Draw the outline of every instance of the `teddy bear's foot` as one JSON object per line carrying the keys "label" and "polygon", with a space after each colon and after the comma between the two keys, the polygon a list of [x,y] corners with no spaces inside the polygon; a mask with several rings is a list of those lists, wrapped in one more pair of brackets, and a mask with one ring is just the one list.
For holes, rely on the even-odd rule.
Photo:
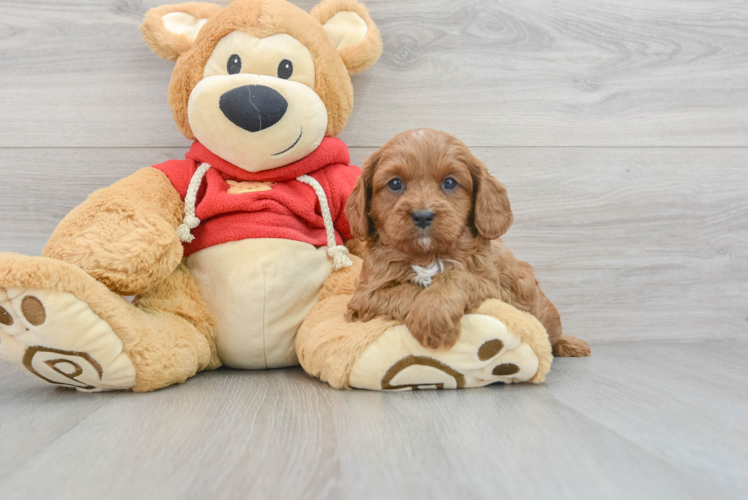
{"label": "teddy bear's foot", "polygon": [[7,361],[20,370],[50,384],[74,388],[80,391],[94,392],[131,389],[135,384],[135,370],[131,361],[123,351],[123,343],[108,324],[97,315],[88,305],[69,293],[40,289],[0,288],[0,359]]}
{"label": "teddy bear's foot", "polygon": [[479,387],[499,382],[508,384],[528,381],[538,377],[540,362],[537,354],[517,333],[510,331],[505,324],[493,317],[482,314],[468,314],[462,318],[462,334],[457,344],[449,350],[433,350],[422,347],[410,334],[404,324],[390,328],[383,334],[366,350],[353,367],[350,376],[350,385],[355,388],[381,390],[444,389]]}

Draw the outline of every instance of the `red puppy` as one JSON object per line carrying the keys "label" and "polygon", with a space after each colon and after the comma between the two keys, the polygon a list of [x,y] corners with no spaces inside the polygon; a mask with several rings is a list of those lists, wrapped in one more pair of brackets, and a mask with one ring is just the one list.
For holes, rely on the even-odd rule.
{"label": "red puppy", "polygon": [[499,238],[512,225],[512,214],[506,188],[496,180],[462,142],[445,133],[429,129],[419,129],[399,134],[367,159],[346,209],[352,233],[365,242],[368,250],[347,314],[348,321],[367,320],[380,316],[404,322],[413,336],[424,346],[436,349],[453,347],[460,336],[460,317],[476,308],[487,298],[497,298],[534,315],[546,328],[556,356],[587,356],[591,352],[586,342],[563,334],[558,311],[541,290],[530,265],[516,259]]}

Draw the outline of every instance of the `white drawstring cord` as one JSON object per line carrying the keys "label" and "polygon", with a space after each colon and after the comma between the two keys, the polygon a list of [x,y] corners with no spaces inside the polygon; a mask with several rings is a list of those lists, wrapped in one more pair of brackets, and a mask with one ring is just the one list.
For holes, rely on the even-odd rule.
{"label": "white drawstring cord", "polygon": [[197,228],[201,222],[195,215],[197,194],[200,188],[203,179],[208,170],[213,167],[207,163],[202,163],[193,175],[186,194],[184,203],[185,205],[183,223],[177,229],[177,233],[181,241],[187,243],[193,242],[195,238],[191,233],[191,229]]}
{"label": "white drawstring cord", "polygon": [[[317,180],[307,175],[301,175],[297,180],[312,187],[318,197],[327,236],[328,254],[333,260],[333,266],[334,270],[352,266],[352,262],[348,256],[348,249],[342,245],[336,245],[334,224],[332,218],[326,194]],[[191,234],[191,230],[197,228],[201,222],[195,215],[197,194],[204,178],[211,165],[204,163],[194,173],[185,196],[185,205],[183,223],[176,229],[181,242],[190,243],[196,238]]]}
{"label": "white drawstring cord", "polygon": [[328,255],[333,258],[333,269],[337,270],[354,265],[348,256],[348,251],[346,247],[342,245],[336,245],[335,230],[326,194],[318,181],[312,177],[307,175],[302,175],[295,180],[308,185],[314,189],[319,201],[327,235],[328,249]]}

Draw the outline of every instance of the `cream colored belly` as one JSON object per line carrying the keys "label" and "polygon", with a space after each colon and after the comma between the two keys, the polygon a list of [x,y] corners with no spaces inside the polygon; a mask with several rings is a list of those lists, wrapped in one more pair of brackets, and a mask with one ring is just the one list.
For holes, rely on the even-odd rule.
{"label": "cream colored belly", "polygon": [[218,331],[217,343],[219,357],[224,365],[235,368],[250,369],[262,369],[298,365],[294,344],[296,333],[305,315],[316,302],[321,287],[332,271],[332,264],[324,247],[318,248],[305,243],[279,239],[248,239],[214,246],[195,253],[187,259],[187,265],[192,273],[210,310],[216,316]]}

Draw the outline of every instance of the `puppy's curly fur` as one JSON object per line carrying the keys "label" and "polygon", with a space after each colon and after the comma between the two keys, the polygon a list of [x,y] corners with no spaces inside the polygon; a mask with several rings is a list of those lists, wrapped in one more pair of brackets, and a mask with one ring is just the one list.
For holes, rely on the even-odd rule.
{"label": "puppy's curly fur", "polygon": [[[436,349],[453,347],[460,335],[460,318],[489,298],[500,299],[534,315],[546,328],[556,356],[587,356],[591,352],[586,342],[563,334],[558,311],[543,293],[529,264],[516,259],[499,238],[512,225],[512,214],[506,188],[496,180],[462,142],[445,133],[429,129],[417,129],[396,136],[366,160],[363,170],[345,209],[354,235],[365,242],[367,250],[361,274],[347,312],[347,321],[368,320],[380,316],[404,322],[412,335],[424,346]],[[444,272],[437,274],[426,289],[413,282],[416,274],[411,266],[428,266],[438,261],[444,263]],[[427,224],[419,220],[417,211],[434,219]]]}

